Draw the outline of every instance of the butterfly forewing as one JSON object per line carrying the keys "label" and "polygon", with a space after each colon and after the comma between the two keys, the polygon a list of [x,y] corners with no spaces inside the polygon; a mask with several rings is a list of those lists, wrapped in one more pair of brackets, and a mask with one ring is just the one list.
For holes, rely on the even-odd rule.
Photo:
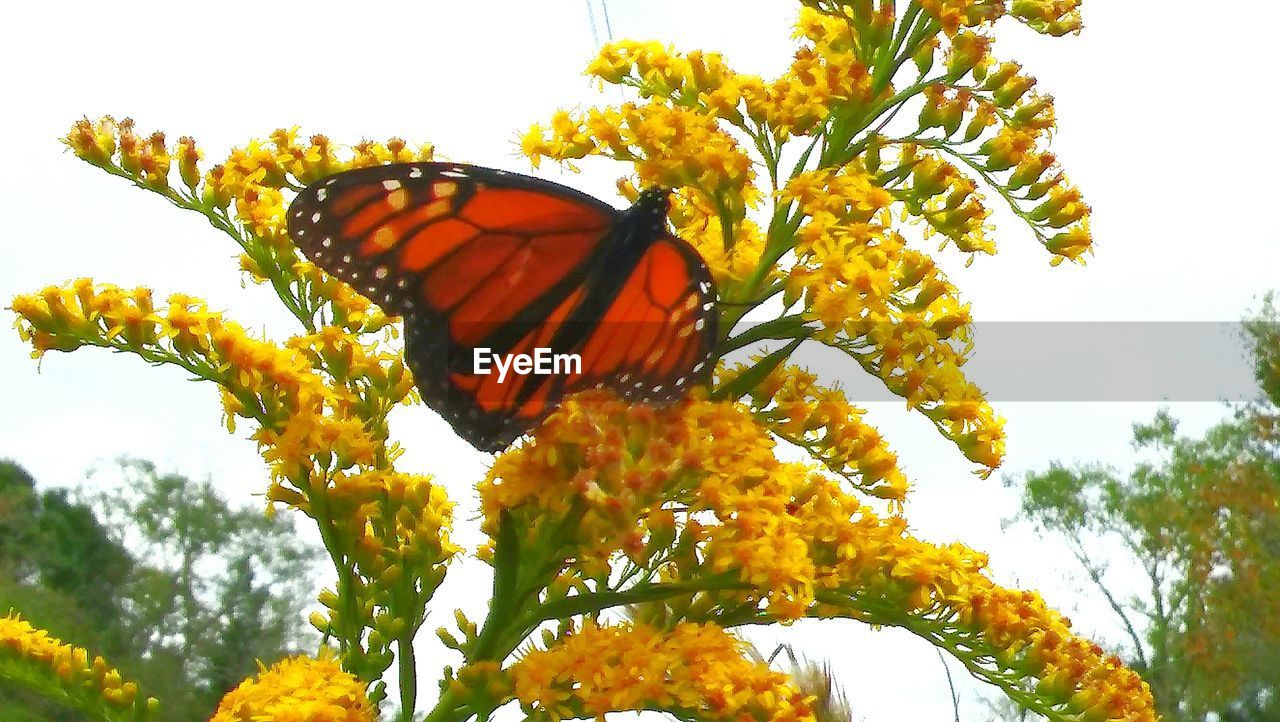
{"label": "butterfly forewing", "polygon": [[[335,175],[305,188],[288,208],[289,233],[303,253],[321,267],[366,294],[387,312],[398,316],[421,310],[445,315],[476,301],[465,309],[471,318],[502,315],[506,307],[538,295],[585,264],[618,214],[610,205],[558,184],[512,173],[449,163],[412,163],[378,166]],[[519,275],[522,266],[553,265],[552,272]]]}

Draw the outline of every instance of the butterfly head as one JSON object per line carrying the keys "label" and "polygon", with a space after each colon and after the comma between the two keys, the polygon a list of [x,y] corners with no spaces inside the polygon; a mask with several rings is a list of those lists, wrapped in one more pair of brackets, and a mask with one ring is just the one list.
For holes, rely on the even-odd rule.
{"label": "butterfly head", "polygon": [[672,189],[663,187],[650,187],[641,192],[630,210],[629,214],[642,219],[650,219],[659,230],[665,228],[667,216],[670,206],[670,197]]}

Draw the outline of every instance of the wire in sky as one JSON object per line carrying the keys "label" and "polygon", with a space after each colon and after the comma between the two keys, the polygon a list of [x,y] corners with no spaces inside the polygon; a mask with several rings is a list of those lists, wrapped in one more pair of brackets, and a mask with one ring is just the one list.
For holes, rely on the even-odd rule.
{"label": "wire in sky", "polygon": [[592,37],[594,47],[599,47],[600,43],[594,11],[592,4],[592,0],[585,0],[586,2],[587,10]]}
{"label": "wire in sky", "polygon": [[[586,0],[587,12],[594,46],[599,47],[601,46],[600,38],[594,5],[595,0]],[[599,0],[606,33],[606,38],[607,42],[613,42],[613,34],[607,0]]]}
{"label": "wire in sky", "polygon": [[613,41],[613,35],[608,8],[608,0],[600,0],[601,4],[603,17],[604,19],[607,37],[609,42]]}

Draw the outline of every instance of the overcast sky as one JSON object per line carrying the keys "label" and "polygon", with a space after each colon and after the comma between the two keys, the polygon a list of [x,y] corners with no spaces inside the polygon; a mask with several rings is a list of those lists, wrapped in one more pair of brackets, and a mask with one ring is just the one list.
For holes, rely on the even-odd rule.
{"label": "overcast sky", "polygon": [[[210,159],[282,125],[328,134],[337,143],[392,136],[432,141],[446,158],[528,171],[514,144],[522,130],[562,107],[582,107],[601,98],[581,72],[593,51],[593,35],[585,0],[454,2],[269,3],[235,0],[211,5],[172,3],[19,3],[7,10],[0,51],[3,138],[1,298],[86,275],[105,282],[196,294],[247,326],[280,337],[291,332],[270,291],[242,287],[233,243],[207,224],[74,159],[56,140],[77,117],[105,114],[135,118],[140,130],[196,136]],[[996,53],[1021,61],[1056,98],[1060,127],[1054,148],[1092,205],[1097,252],[1087,267],[1052,268],[1030,232],[998,214],[1001,253],[964,270],[954,257],[946,262],[979,321],[1235,321],[1276,284],[1280,247],[1271,215],[1279,150],[1264,133],[1275,125],[1274,36],[1280,6],[1260,0],[1233,2],[1228,9],[1174,0],[1086,0],[1086,33],[1055,41],[1011,24],[1001,29]],[[246,500],[265,489],[264,468],[251,443],[224,432],[217,392],[173,369],[150,369],[134,358],[92,351],[50,355],[38,366],[12,332],[0,333],[0,454],[26,466],[45,485],[75,485],[92,464],[125,452],[196,477],[209,475],[232,496]],[[872,403],[869,413],[894,445],[917,488],[907,511],[916,533],[936,541],[961,541],[990,553],[997,578],[1041,591],[1087,632],[1118,640],[1097,602],[1080,598],[1054,542],[1000,529],[1014,502],[997,477],[979,481],[957,451],[896,403]],[[825,621],[756,636],[759,641],[786,640],[814,656],[831,658],[860,715],[871,721],[952,719],[943,670],[929,645],[905,634]],[[723,51],[740,70],[771,74],[789,62],[791,3],[714,0],[612,0],[613,34]],[[1152,403],[996,403],[1008,420],[1008,473],[1043,465],[1051,458],[1129,464],[1128,428],[1156,411]],[[459,538],[475,542],[473,485],[489,460],[454,437],[434,414],[422,406],[397,413],[396,433],[408,449],[403,467],[437,474],[460,505]],[[455,606],[478,609],[488,594],[486,568],[472,559],[458,566],[435,606],[428,628],[447,623]],[[612,200],[613,170],[597,164],[588,175],[566,178],[546,165],[540,173]],[[1202,429],[1222,414],[1213,402],[1173,404],[1188,431]],[[962,672],[964,720],[984,719]],[[425,643],[420,664],[428,673],[444,652]],[[1109,351],[1098,347],[1091,358],[1105,368]],[[425,674],[422,693],[434,696],[434,679]]]}

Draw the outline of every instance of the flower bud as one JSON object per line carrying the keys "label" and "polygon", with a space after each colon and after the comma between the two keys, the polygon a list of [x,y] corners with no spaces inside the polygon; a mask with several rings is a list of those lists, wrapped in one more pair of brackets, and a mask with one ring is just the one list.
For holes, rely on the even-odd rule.
{"label": "flower bud", "polygon": [[912,57],[913,61],[916,65],[921,76],[927,75],[934,65],[936,52],[939,45],[938,37],[936,35],[931,37],[926,41],[922,43]]}
{"label": "flower bud", "polygon": [[993,98],[998,105],[1003,108],[1011,108],[1037,83],[1036,79],[1026,75],[1016,75],[1003,84],[993,92]]}
{"label": "flower bud", "polygon": [[1009,13],[1037,32],[1054,36],[1059,36],[1078,32],[1083,27],[1079,7],[1082,0],[1013,0]]}
{"label": "flower bud", "polygon": [[951,48],[947,58],[947,78],[951,81],[957,80],[981,65],[988,58],[991,45],[991,38],[967,31],[959,33],[951,39]]}
{"label": "flower bud", "polygon": [[436,630],[437,635],[445,646],[451,649],[461,651],[462,646],[452,634],[442,626]]}
{"label": "flower bud", "polygon": [[330,629],[330,620],[323,614],[318,611],[313,611],[309,616],[309,621],[312,626],[323,634],[327,634]]}
{"label": "flower bud", "polygon": [[1065,231],[1056,235],[1045,242],[1045,246],[1048,251],[1058,256],[1074,260],[1090,249],[1092,244],[1092,239],[1086,222],[1072,227]]}
{"label": "flower bud", "polygon": [[989,91],[993,91],[998,89],[1017,76],[1021,69],[1021,65],[1013,61],[1001,63],[987,73],[981,80],[980,89]]}
{"label": "flower bud", "polygon": [[121,152],[121,159],[120,164],[121,168],[131,175],[136,176],[141,169],[141,161],[143,150],[142,141],[134,132],[132,119],[126,118],[119,123],[119,144]]}
{"label": "flower bud", "polygon": [[198,163],[202,156],[201,152],[196,146],[194,139],[188,136],[183,136],[178,140],[177,154],[180,176],[184,184],[193,191],[197,186],[200,178]]}
{"label": "flower bud", "polygon": [[1016,190],[1035,182],[1042,176],[1045,171],[1053,165],[1057,158],[1051,153],[1046,152],[1027,156],[1015,169],[1008,180],[1007,187],[1011,190]]}

